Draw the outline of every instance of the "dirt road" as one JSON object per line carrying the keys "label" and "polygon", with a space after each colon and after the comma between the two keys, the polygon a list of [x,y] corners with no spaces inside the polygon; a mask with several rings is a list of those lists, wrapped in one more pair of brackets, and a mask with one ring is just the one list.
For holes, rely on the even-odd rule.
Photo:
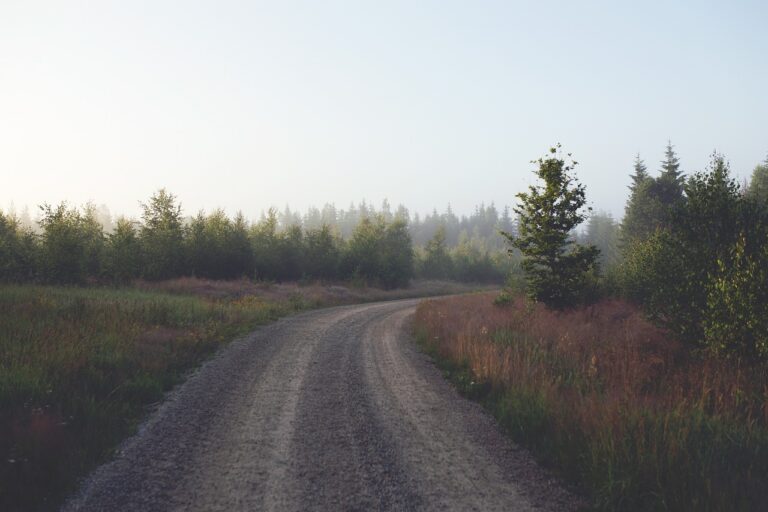
{"label": "dirt road", "polygon": [[408,332],[408,321],[418,301],[411,300],[320,310],[284,319],[230,345],[174,392],[134,437],[125,444],[116,460],[94,472],[77,497],[64,506],[66,510],[140,511],[191,510],[573,510],[575,500],[538,468],[526,453],[510,444],[480,407],[459,397],[425,355],[414,346]]}

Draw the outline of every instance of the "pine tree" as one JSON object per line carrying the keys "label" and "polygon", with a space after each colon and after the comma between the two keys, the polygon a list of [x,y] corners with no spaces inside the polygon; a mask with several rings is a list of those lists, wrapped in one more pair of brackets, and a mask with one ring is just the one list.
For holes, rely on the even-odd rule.
{"label": "pine tree", "polygon": [[669,140],[665,152],[665,158],[661,163],[661,178],[668,179],[682,187],[684,180],[683,174],[680,170],[680,166],[679,159],[674,151],[674,147]]}
{"label": "pine tree", "polygon": [[636,156],[634,163],[634,173],[635,174],[631,175],[632,183],[629,187],[630,191],[634,193],[636,190],[650,178],[650,176],[647,171],[647,168],[644,162],[640,157],[639,152]]}
{"label": "pine tree", "polygon": [[647,173],[647,167],[637,153],[634,164],[634,171],[631,177],[632,182],[629,187],[630,194],[625,207],[625,214],[621,226],[621,237],[625,247],[635,240],[644,239],[656,228],[650,215],[649,206],[649,192],[654,179]]}
{"label": "pine tree", "polygon": [[535,162],[539,167],[535,173],[544,185],[529,186],[529,191],[517,194],[520,201],[514,211],[520,215],[519,236],[505,234],[513,248],[519,249],[524,257],[522,264],[526,277],[529,297],[557,310],[575,305],[583,295],[587,287],[589,272],[595,270],[598,251],[595,247],[575,244],[570,235],[574,228],[587,217],[583,209],[586,202],[584,185],[580,184],[572,174],[577,162],[573,161],[567,163],[559,154],[560,145],[550,149],[550,155]]}

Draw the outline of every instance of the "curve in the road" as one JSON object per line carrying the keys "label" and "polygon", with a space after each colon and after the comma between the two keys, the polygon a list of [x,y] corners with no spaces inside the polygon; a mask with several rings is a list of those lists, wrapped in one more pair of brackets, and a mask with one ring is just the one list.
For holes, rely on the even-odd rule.
{"label": "curve in the road", "polygon": [[413,346],[407,323],[418,301],[410,300],[320,310],[284,319],[228,346],[179,387],[131,440],[126,442],[115,460],[97,470],[64,510],[207,510],[570,510],[579,502],[536,465],[526,452],[512,445],[480,406],[460,398],[430,361]]}

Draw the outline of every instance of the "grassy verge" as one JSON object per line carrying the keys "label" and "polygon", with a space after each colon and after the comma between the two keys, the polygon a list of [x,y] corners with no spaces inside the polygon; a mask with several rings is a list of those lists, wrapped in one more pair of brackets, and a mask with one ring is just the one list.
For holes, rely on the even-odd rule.
{"label": "grassy verge", "polygon": [[449,282],[418,282],[408,289],[390,290],[339,285],[255,283],[249,280],[221,281],[186,278],[156,283],[137,283],[134,287],[122,289],[21,286],[0,286],[0,510],[47,510],[56,507],[82,476],[98,463],[107,459],[120,441],[132,432],[145,414],[147,405],[159,401],[164,393],[223,344],[259,325],[296,311],[325,306],[468,291],[473,287]]}
{"label": "grassy verge", "polygon": [[23,286],[0,286],[0,470],[0,510],[31,510],[52,508],[93,465],[109,456],[117,443],[133,430],[149,404],[156,401],[190,369],[207,357],[223,343],[264,323],[306,306],[299,299],[271,302],[252,296],[214,300],[198,297],[134,290],[82,289]]}
{"label": "grassy verge", "polygon": [[643,319],[641,314],[628,304],[611,300],[579,311],[556,313],[518,301],[503,307],[492,305],[493,293],[427,301],[417,311],[415,327],[418,340],[438,361],[459,389],[485,404],[518,442],[531,448],[545,464],[555,468],[586,491],[598,510],[761,510],[768,498],[768,368],[731,360],[725,361],[694,354]]}

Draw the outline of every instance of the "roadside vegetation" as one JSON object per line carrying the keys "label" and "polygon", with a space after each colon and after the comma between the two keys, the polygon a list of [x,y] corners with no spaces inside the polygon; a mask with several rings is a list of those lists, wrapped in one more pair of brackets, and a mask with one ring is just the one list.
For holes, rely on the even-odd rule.
{"label": "roadside vegetation", "polygon": [[[623,222],[618,223],[603,214],[589,215],[584,187],[577,182],[573,163],[556,148],[536,162],[538,183],[517,197],[518,230],[504,234],[512,248],[522,254],[523,279],[512,279],[506,292],[428,301],[418,308],[414,327],[421,345],[434,356],[461,390],[484,403],[519,442],[532,448],[542,460],[582,487],[599,510],[760,510],[768,499],[768,376],[768,211],[763,190],[768,179],[768,162],[756,166],[749,184],[741,187],[731,176],[726,159],[715,152],[707,169],[685,177],[672,146],[668,144],[658,177],[652,177],[638,155]],[[587,229],[577,234],[575,227],[589,217]]]}
{"label": "roadside vegetation", "polygon": [[314,307],[466,291],[471,288],[445,282],[418,282],[406,290],[387,290],[360,287],[258,283],[248,280],[223,281],[183,278],[156,282],[141,281],[130,288],[84,288],[25,285],[0,285],[0,470],[0,510],[49,510],[56,507],[67,492],[96,464],[107,459],[120,441],[132,432],[153,402],[224,344],[258,326],[293,312]]}
{"label": "roadside vegetation", "polygon": [[0,510],[51,509],[94,464],[105,459],[119,442],[135,428],[147,405],[155,402],[191,368],[197,365],[225,342],[259,325],[302,307],[299,301],[269,302],[250,296],[220,300],[136,290],[86,289],[31,286],[2,286],[0,290],[0,451]]}
{"label": "roadside vegetation", "polygon": [[737,184],[723,155],[714,153],[707,169],[686,176],[670,143],[655,177],[639,156],[635,160],[629,196],[622,221],[588,207],[586,189],[576,178],[577,163],[557,147],[535,162],[537,183],[521,194],[513,211],[482,205],[470,216],[458,217],[451,210],[420,217],[399,206],[393,213],[386,201],[378,210],[365,204],[339,211],[331,205],[299,214],[271,209],[256,223],[218,210],[187,217],[176,197],[161,189],[142,205],[142,219],[111,218],[104,208],[42,205],[36,225],[27,214],[0,213],[0,456],[0,510],[52,508],[82,473],[106,457],[136,425],[150,404],[227,340],[282,315],[311,307],[465,291],[472,287],[445,284],[441,279],[506,285],[504,292],[435,301],[419,307],[415,327],[422,345],[438,359],[461,389],[484,402],[519,440],[580,485],[604,510],[751,510],[768,498],[768,261],[768,161],[756,167],[748,184]]}
{"label": "roadside vegetation", "polygon": [[415,323],[418,342],[439,361],[448,376],[462,392],[484,404],[518,443],[531,448],[541,461],[580,487],[598,510],[761,510],[768,499],[768,377],[765,365],[694,353],[691,348],[647,320],[637,307],[617,299],[606,299],[588,307],[557,312],[519,297],[502,307],[493,305],[494,292],[426,301],[417,309]]}
{"label": "roadside vegetation", "polygon": [[[459,271],[466,281],[502,282],[508,261],[497,247],[495,262],[473,242],[464,241],[448,255],[452,273],[424,270],[419,254],[432,254],[414,247],[407,212],[391,213],[385,203],[380,212],[365,206],[318,223],[311,215],[298,222],[290,212],[269,211],[257,222],[249,222],[240,214],[230,217],[220,210],[186,217],[176,196],[161,189],[142,205],[142,219],[111,218],[105,210],[94,206],[42,205],[35,225],[26,216],[0,212],[0,510],[53,509],[80,478],[98,462],[106,460],[119,441],[131,433],[150,405],[226,341],[288,313],[314,307],[460,292],[472,288],[444,281]],[[487,222],[499,222],[494,209]]]}

